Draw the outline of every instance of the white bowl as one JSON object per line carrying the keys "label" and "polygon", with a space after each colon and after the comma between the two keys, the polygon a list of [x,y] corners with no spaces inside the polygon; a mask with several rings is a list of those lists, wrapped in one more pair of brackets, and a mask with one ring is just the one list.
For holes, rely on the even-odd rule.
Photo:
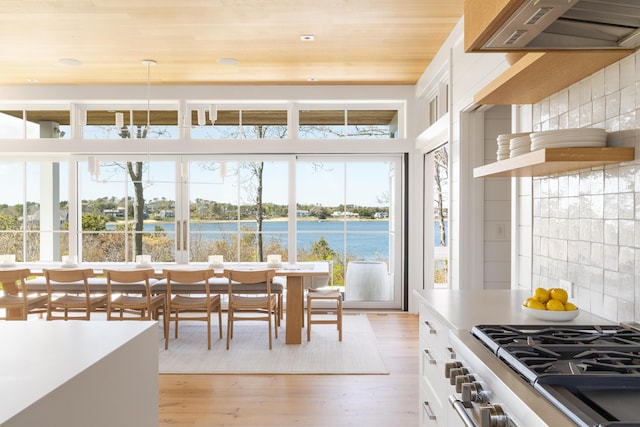
{"label": "white bowl", "polygon": [[561,311],[543,310],[533,309],[522,305],[522,310],[528,315],[539,320],[550,321],[568,321],[572,320],[578,316],[580,312],[579,309],[568,311]]}

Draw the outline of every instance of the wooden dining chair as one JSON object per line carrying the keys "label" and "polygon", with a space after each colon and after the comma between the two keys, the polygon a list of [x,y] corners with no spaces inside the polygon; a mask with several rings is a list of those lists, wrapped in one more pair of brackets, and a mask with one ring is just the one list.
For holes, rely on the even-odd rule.
{"label": "wooden dining chair", "polygon": [[[90,320],[91,312],[107,306],[107,295],[101,294],[96,295],[91,293],[89,282],[89,278],[93,277],[94,273],[92,269],[66,269],[43,269],[45,277],[47,292],[47,320]],[[60,293],[55,287],[64,285],[65,291]],[[54,316],[56,312],[62,312],[65,316]],[[70,285],[77,285],[77,289],[70,290]]]}
{"label": "wooden dining chair", "polygon": [[32,313],[46,313],[47,295],[29,296],[26,291],[25,280],[30,274],[30,269],[16,269],[14,270],[0,270],[0,282],[3,292],[0,296],[0,309],[5,309],[5,314],[0,316],[0,320],[27,320],[28,315]]}
{"label": "wooden dining chair", "polygon": [[151,280],[155,274],[154,269],[119,270],[105,269],[103,271],[107,281],[107,320],[158,320],[161,312],[163,317],[163,330],[166,334],[165,295],[153,295],[151,291]]}
{"label": "wooden dining chair", "polygon": [[[343,300],[342,295],[339,289],[325,288],[316,289],[310,288],[307,294],[307,341],[311,341],[311,324],[333,324],[337,325],[339,341],[342,341],[342,304]],[[330,303],[330,307],[325,306],[317,309],[312,308],[314,301]],[[335,312],[335,317],[317,317],[315,318],[311,315],[316,314],[328,315]]]}
{"label": "wooden dining chair", "polygon": [[[178,339],[178,327],[179,321],[207,321],[208,349],[211,349],[211,315],[214,310],[218,312],[219,337],[222,338],[222,325],[221,302],[220,296],[216,294],[212,295],[210,289],[210,280],[214,275],[213,269],[191,270],[172,270],[168,269],[164,271],[166,279],[166,314],[167,330],[165,334],[165,349],[168,349],[170,323],[175,320],[175,338]],[[201,285],[198,289],[194,290],[193,285]],[[188,316],[180,317],[180,314],[192,314]],[[199,316],[193,314],[201,314]]]}
{"label": "wooden dining chair", "polygon": [[[276,272],[272,269],[260,270],[234,270],[226,269],[224,275],[228,280],[228,306],[227,349],[229,349],[230,341],[233,337],[233,326],[235,321],[268,321],[269,349],[272,349],[272,324],[275,324],[275,337],[278,338],[278,327],[280,315],[278,308],[278,296],[272,292],[271,285]],[[255,284],[264,284],[264,290],[261,295],[255,292]],[[245,293],[242,288],[250,289]]]}

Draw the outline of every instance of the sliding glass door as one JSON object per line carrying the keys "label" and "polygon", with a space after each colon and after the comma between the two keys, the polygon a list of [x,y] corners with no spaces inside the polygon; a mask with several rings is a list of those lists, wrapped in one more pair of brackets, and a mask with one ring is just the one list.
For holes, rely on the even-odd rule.
{"label": "sliding glass door", "polygon": [[135,261],[136,255],[149,254],[154,262],[173,262],[176,258],[176,227],[174,222],[177,196],[176,185],[176,161],[172,159],[151,158],[147,156],[122,158],[99,156],[78,163],[78,195],[80,216],[76,224],[70,224],[70,228],[77,229],[80,239],[79,255],[84,262],[128,262]]}
{"label": "sliding glass door", "polygon": [[297,257],[302,261],[328,260],[332,265],[332,285],[345,288],[345,302],[348,306],[373,305],[381,307],[393,306],[399,300],[401,292],[400,279],[400,220],[402,210],[400,181],[397,177],[401,169],[401,158],[359,157],[350,158],[299,156],[296,169],[296,196],[297,210],[296,227]]}
{"label": "sliding glass door", "polygon": [[[202,156],[151,155],[130,156],[103,155],[74,157],[54,162],[6,162],[0,164],[0,171],[13,177],[13,185],[0,212],[0,243],[3,253],[17,253],[19,261],[59,261],[62,255],[71,254],[86,262],[136,262],[136,255],[149,254],[153,262],[206,262],[209,255],[222,255],[225,261],[266,261],[267,255],[280,254],[284,262],[325,261],[331,264],[331,278],[323,283],[311,282],[309,286],[330,285],[344,287],[347,306],[397,307],[401,299],[402,197],[401,156],[321,156],[303,155],[259,156],[252,155]],[[360,277],[371,272],[381,280],[375,285],[364,283]]]}
{"label": "sliding glass door", "polygon": [[288,224],[289,209],[288,204],[288,160],[273,158],[258,159],[251,157],[233,157],[215,160],[205,160],[185,157],[182,164],[189,171],[188,184],[185,189],[188,193],[188,211],[189,233],[189,256],[191,261],[206,261],[209,255],[222,255],[226,261],[242,261],[257,262],[266,261],[266,254],[280,254],[285,261],[289,259],[288,248],[289,229]]}

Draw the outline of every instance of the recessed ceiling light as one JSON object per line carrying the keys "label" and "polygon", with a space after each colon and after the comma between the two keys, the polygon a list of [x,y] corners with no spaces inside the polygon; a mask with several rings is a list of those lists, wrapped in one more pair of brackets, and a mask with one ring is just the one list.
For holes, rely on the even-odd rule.
{"label": "recessed ceiling light", "polygon": [[239,60],[234,58],[230,58],[226,57],[227,58],[219,58],[217,61],[218,64],[227,65],[237,65],[241,62]]}
{"label": "recessed ceiling light", "polygon": [[318,78],[314,77],[311,77],[307,78],[307,81],[312,82],[317,82],[318,80]]}
{"label": "recessed ceiling light", "polygon": [[39,81],[38,79],[32,78],[28,78],[25,80],[29,83],[38,83]]}
{"label": "recessed ceiling light", "polygon": [[72,58],[62,58],[58,60],[58,63],[69,66],[78,66],[82,65],[82,62],[76,59]]}
{"label": "recessed ceiling light", "polygon": [[314,41],[315,39],[315,35],[300,35],[300,40],[303,41]]}

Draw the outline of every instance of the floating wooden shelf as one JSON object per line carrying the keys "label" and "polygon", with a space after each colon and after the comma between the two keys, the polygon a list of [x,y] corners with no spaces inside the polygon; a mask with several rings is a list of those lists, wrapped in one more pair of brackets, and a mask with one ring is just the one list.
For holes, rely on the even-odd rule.
{"label": "floating wooden shelf", "polygon": [[578,51],[536,52],[528,53],[523,56],[508,69],[485,87],[475,94],[474,99],[475,104],[484,105],[533,104],[553,94],[623,58],[631,54],[634,50],[614,50],[610,51]]}
{"label": "floating wooden shelf", "polygon": [[604,165],[634,160],[635,154],[633,147],[602,147],[600,148],[550,148],[538,150],[512,158],[475,168],[474,173],[474,178],[521,177],[541,176]]}

